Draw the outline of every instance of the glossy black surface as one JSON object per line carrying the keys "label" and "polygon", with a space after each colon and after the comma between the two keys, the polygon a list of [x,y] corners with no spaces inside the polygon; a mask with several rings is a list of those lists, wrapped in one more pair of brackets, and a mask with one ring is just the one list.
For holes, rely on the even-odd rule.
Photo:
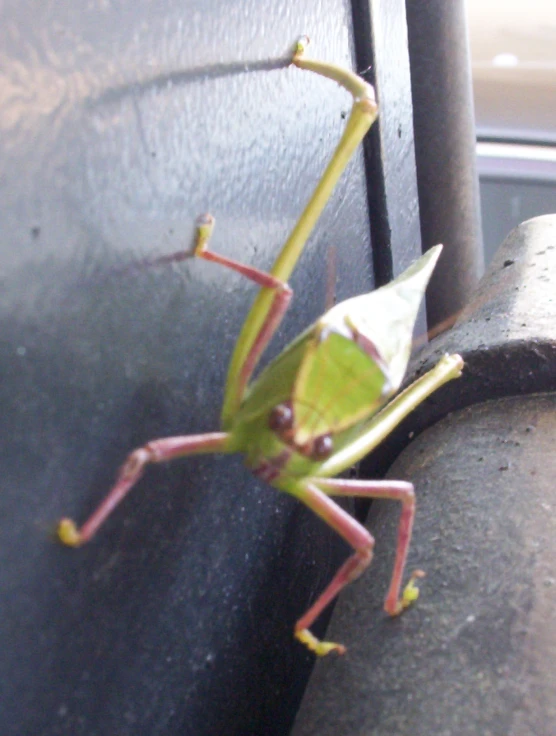
{"label": "glossy black surface", "polygon": [[[0,731],[6,736],[66,734],[285,734],[313,658],[292,640],[292,625],[327,581],[345,550],[319,521],[292,500],[255,481],[236,458],[202,457],[152,469],[89,546],[74,551],[60,547],[51,534],[62,514],[83,520],[103,497],[128,451],[152,437],[216,430],[227,361],[256,289],[236,275],[211,264],[189,261],[172,267],[140,268],[142,259],[189,246],[196,216],[208,210],[216,217],[215,250],[268,269],[319,176],[344,126],[350,97],[330,81],[284,66],[288,50],[302,32],[312,36],[311,55],[351,65],[351,7],[341,0],[225,3],[216,1],[139,3],[7,3],[1,10],[0,147],[0,484],[1,554]],[[296,294],[288,317],[269,353],[273,353],[323,310],[329,249],[336,248],[336,299],[369,290],[374,282],[361,151],[340,183],[291,282]]]}
{"label": "glossy black surface", "polygon": [[[364,144],[368,186],[368,198],[372,232],[375,243],[374,260],[377,283],[384,284],[401,273],[421,255],[421,237],[419,225],[419,206],[415,173],[415,157],[412,102],[405,3],[393,4],[383,0],[354,0],[354,32],[356,52],[360,67],[366,70],[365,75],[375,86],[381,111],[377,126],[373,127]],[[424,315],[417,322],[418,333],[425,330]]]}

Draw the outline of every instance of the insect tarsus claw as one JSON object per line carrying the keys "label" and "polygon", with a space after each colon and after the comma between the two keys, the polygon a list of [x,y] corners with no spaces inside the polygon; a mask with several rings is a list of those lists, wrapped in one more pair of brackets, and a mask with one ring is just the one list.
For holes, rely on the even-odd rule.
{"label": "insect tarsus claw", "polygon": [[447,366],[451,367],[452,371],[452,375],[455,377],[460,377],[464,366],[464,362],[462,357],[457,354],[444,354],[440,362],[445,362]]}
{"label": "insect tarsus claw", "polygon": [[321,641],[316,637],[307,629],[301,629],[295,632],[295,637],[311,651],[315,653],[318,656],[325,656],[331,652],[334,651],[341,655],[345,654],[346,648],[344,645],[332,642]]}
{"label": "insect tarsus claw", "polygon": [[210,213],[204,213],[198,217],[195,224],[196,228],[194,245],[192,252],[194,256],[198,255],[206,250],[214,229],[215,219]]}
{"label": "insect tarsus claw", "polygon": [[78,547],[82,544],[82,538],[74,522],[68,518],[64,518],[60,520],[57,529],[57,536],[60,542],[67,546]]}
{"label": "insect tarsus claw", "polygon": [[400,612],[404,610],[417,600],[420,592],[419,588],[416,584],[416,580],[425,577],[426,573],[421,570],[417,570],[412,573],[409,581],[403,591],[402,595]]}
{"label": "insect tarsus claw", "polygon": [[300,36],[295,45],[294,56],[299,56],[303,54],[310,42],[310,37],[307,35]]}

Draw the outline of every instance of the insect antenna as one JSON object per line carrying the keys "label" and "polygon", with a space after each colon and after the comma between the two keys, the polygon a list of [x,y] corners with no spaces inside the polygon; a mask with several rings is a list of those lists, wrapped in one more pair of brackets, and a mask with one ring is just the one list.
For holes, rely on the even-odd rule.
{"label": "insect antenna", "polygon": [[479,291],[475,298],[459,310],[430,328],[427,332],[415,337],[412,343],[412,353],[425,345],[434,338],[452,328],[457,321],[464,315],[467,317],[478,311],[483,305],[489,302],[506,287],[506,283],[509,277],[505,278],[504,273],[509,265],[513,265],[513,261],[504,263],[501,277],[498,283],[494,285],[490,285],[484,292]]}
{"label": "insect antenna", "polygon": [[451,329],[461,314],[463,310],[459,310],[459,311],[438,323],[432,327],[426,332],[414,338],[412,342],[412,353],[416,351],[425,345],[433,339],[447,330]]}

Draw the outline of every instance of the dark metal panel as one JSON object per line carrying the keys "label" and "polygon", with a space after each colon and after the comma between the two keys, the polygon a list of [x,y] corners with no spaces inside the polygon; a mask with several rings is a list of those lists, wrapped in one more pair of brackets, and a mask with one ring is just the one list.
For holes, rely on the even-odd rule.
{"label": "dark metal panel", "polygon": [[[218,218],[214,247],[234,257],[268,268],[319,175],[343,127],[350,100],[336,85],[295,69],[283,70],[285,54],[301,32],[313,37],[312,54],[350,65],[351,10],[343,0],[225,2],[202,0],[119,3],[4,3],[1,10],[0,181],[0,373],[1,636],[0,649],[1,727],[4,736],[71,734],[283,734],[312,658],[292,640],[292,624],[327,575],[336,558],[321,524],[295,503],[252,480],[238,459],[206,457],[151,470],[92,545],[77,551],[62,549],[49,537],[56,521],[64,513],[82,519],[101,499],[127,451],[152,436],[215,430],[228,356],[255,290],[232,274],[198,261],[154,270],[133,268],[141,259],[188,245],[195,216],[209,209]],[[339,187],[293,279],[296,299],[278,343],[290,338],[323,309],[327,249],[338,247],[337,298],[368,290],[373,285],[362,158],[356,158]]]}
{"label": "dark metal panel", "polygon": [[449,2],[442,0],[406,0],[414,117],[415,145],[423,248],[427,249],[438,243],[444,243],[445,251],[431,280],[427,302],[428,324],[435,325],[457,313],[467,302],[483,269],[483,256],[481,235],[479,193],[475,157],[475,130],[470,63],[464,0]]}
{"label": "dark metal panel", "polygon": [[[379,122],[367,137],[364,148],[367,174],[369,207],[374,246],[374,259],[377,282],[382,285],[399,274],[421,255],[421,244],[413,130],[413,119],[406,19],[404,2],[385,0],[354,0],[353,7],[355,48],[359,68],[366,70],[365,75],[375,86],[380,108]],[[419,326],[421,331],[425,328],[423,322]]]}

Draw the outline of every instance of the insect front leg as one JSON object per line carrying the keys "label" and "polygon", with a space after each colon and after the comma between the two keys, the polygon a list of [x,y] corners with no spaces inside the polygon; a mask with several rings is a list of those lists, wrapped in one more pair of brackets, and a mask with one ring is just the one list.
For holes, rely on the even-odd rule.
{"label": "insect front leg", "polygon": [[248,265],[243,264],[209,250],[208,246],[214,227],[215,220],[209,213],[199,217],[196,226],[196,239],[193,252],[194,256],[221,265],[237,272],[271,293],[271,301],[267,309],[262,312],[264,316],[257,333],[246,354],[236,379],[235,388],[239,397],[243,397],[247,384],[262,354],[278,327],[290,303],[293,293],[289,285],[282,280],[270,274]]}
{"label": "insect front leg", "polygon": [[326,589],[304,615],[295,623],[294,636],[318,656],[323,656],[334,650],[343,655],[345,651],[344,645],[333,642],[321,641],[310,632],[309,628],[320,614],[347,584],[359,577],[372,560],[374,540],[367,530],[323,492],[317,488],[314,482],[308,482],[296,490],[295,495],[331,527],[336,531],[354,548],[355,552],[340,568]]}
{"label": "insect front leg", "polygon": [[432,369],[416,380],[389,402],[382,410],[366,423],[358,437],[345,447],[333,454],[321,466],[319,472],[323,477],[331,477],[339,474],[360,460],[375,448],[418,406],[445,383],[461,376],[464,363],[460,355],[444,355]]}
{"label": "insect front leg", "polygon": [[417,599],[419,592],[414,580],[425,575],[420,569],[413,573],[400,598],[400,592],[415,514],[415,496],[412,484],[402,481],[364,481],[340,479],[312,478],[296,496],[335,530],[355,549],[355,553],[344,563],[325,590],[311,607],[295,625],[295,636],[317,655],[322,656],[334,650],[341,654],[345,652],[345,647],[341,644],[319,641],[308,629],[319,615],[347,584],[358,578],[372,560],[374,539],[369,532],[331,499],[329,495],[398,500],[403,504],[399,526],[398,539],[394,569],[384,608],[391,615],[398,615]]}
{"label": "insect front leg", "polygon": [[71,519],[65,518],[59,521],[57,532],[59,540],[66,545],[76,547],[88,542],[107,518],[142,476],[146,465],[150,463],[164,462],[189,455],[209,453],[228,453],[229,434],[220,432],[200,435],[170,437],[151,441],[131,453],[122,466],[115,483],[104,500],[79,530]]}

